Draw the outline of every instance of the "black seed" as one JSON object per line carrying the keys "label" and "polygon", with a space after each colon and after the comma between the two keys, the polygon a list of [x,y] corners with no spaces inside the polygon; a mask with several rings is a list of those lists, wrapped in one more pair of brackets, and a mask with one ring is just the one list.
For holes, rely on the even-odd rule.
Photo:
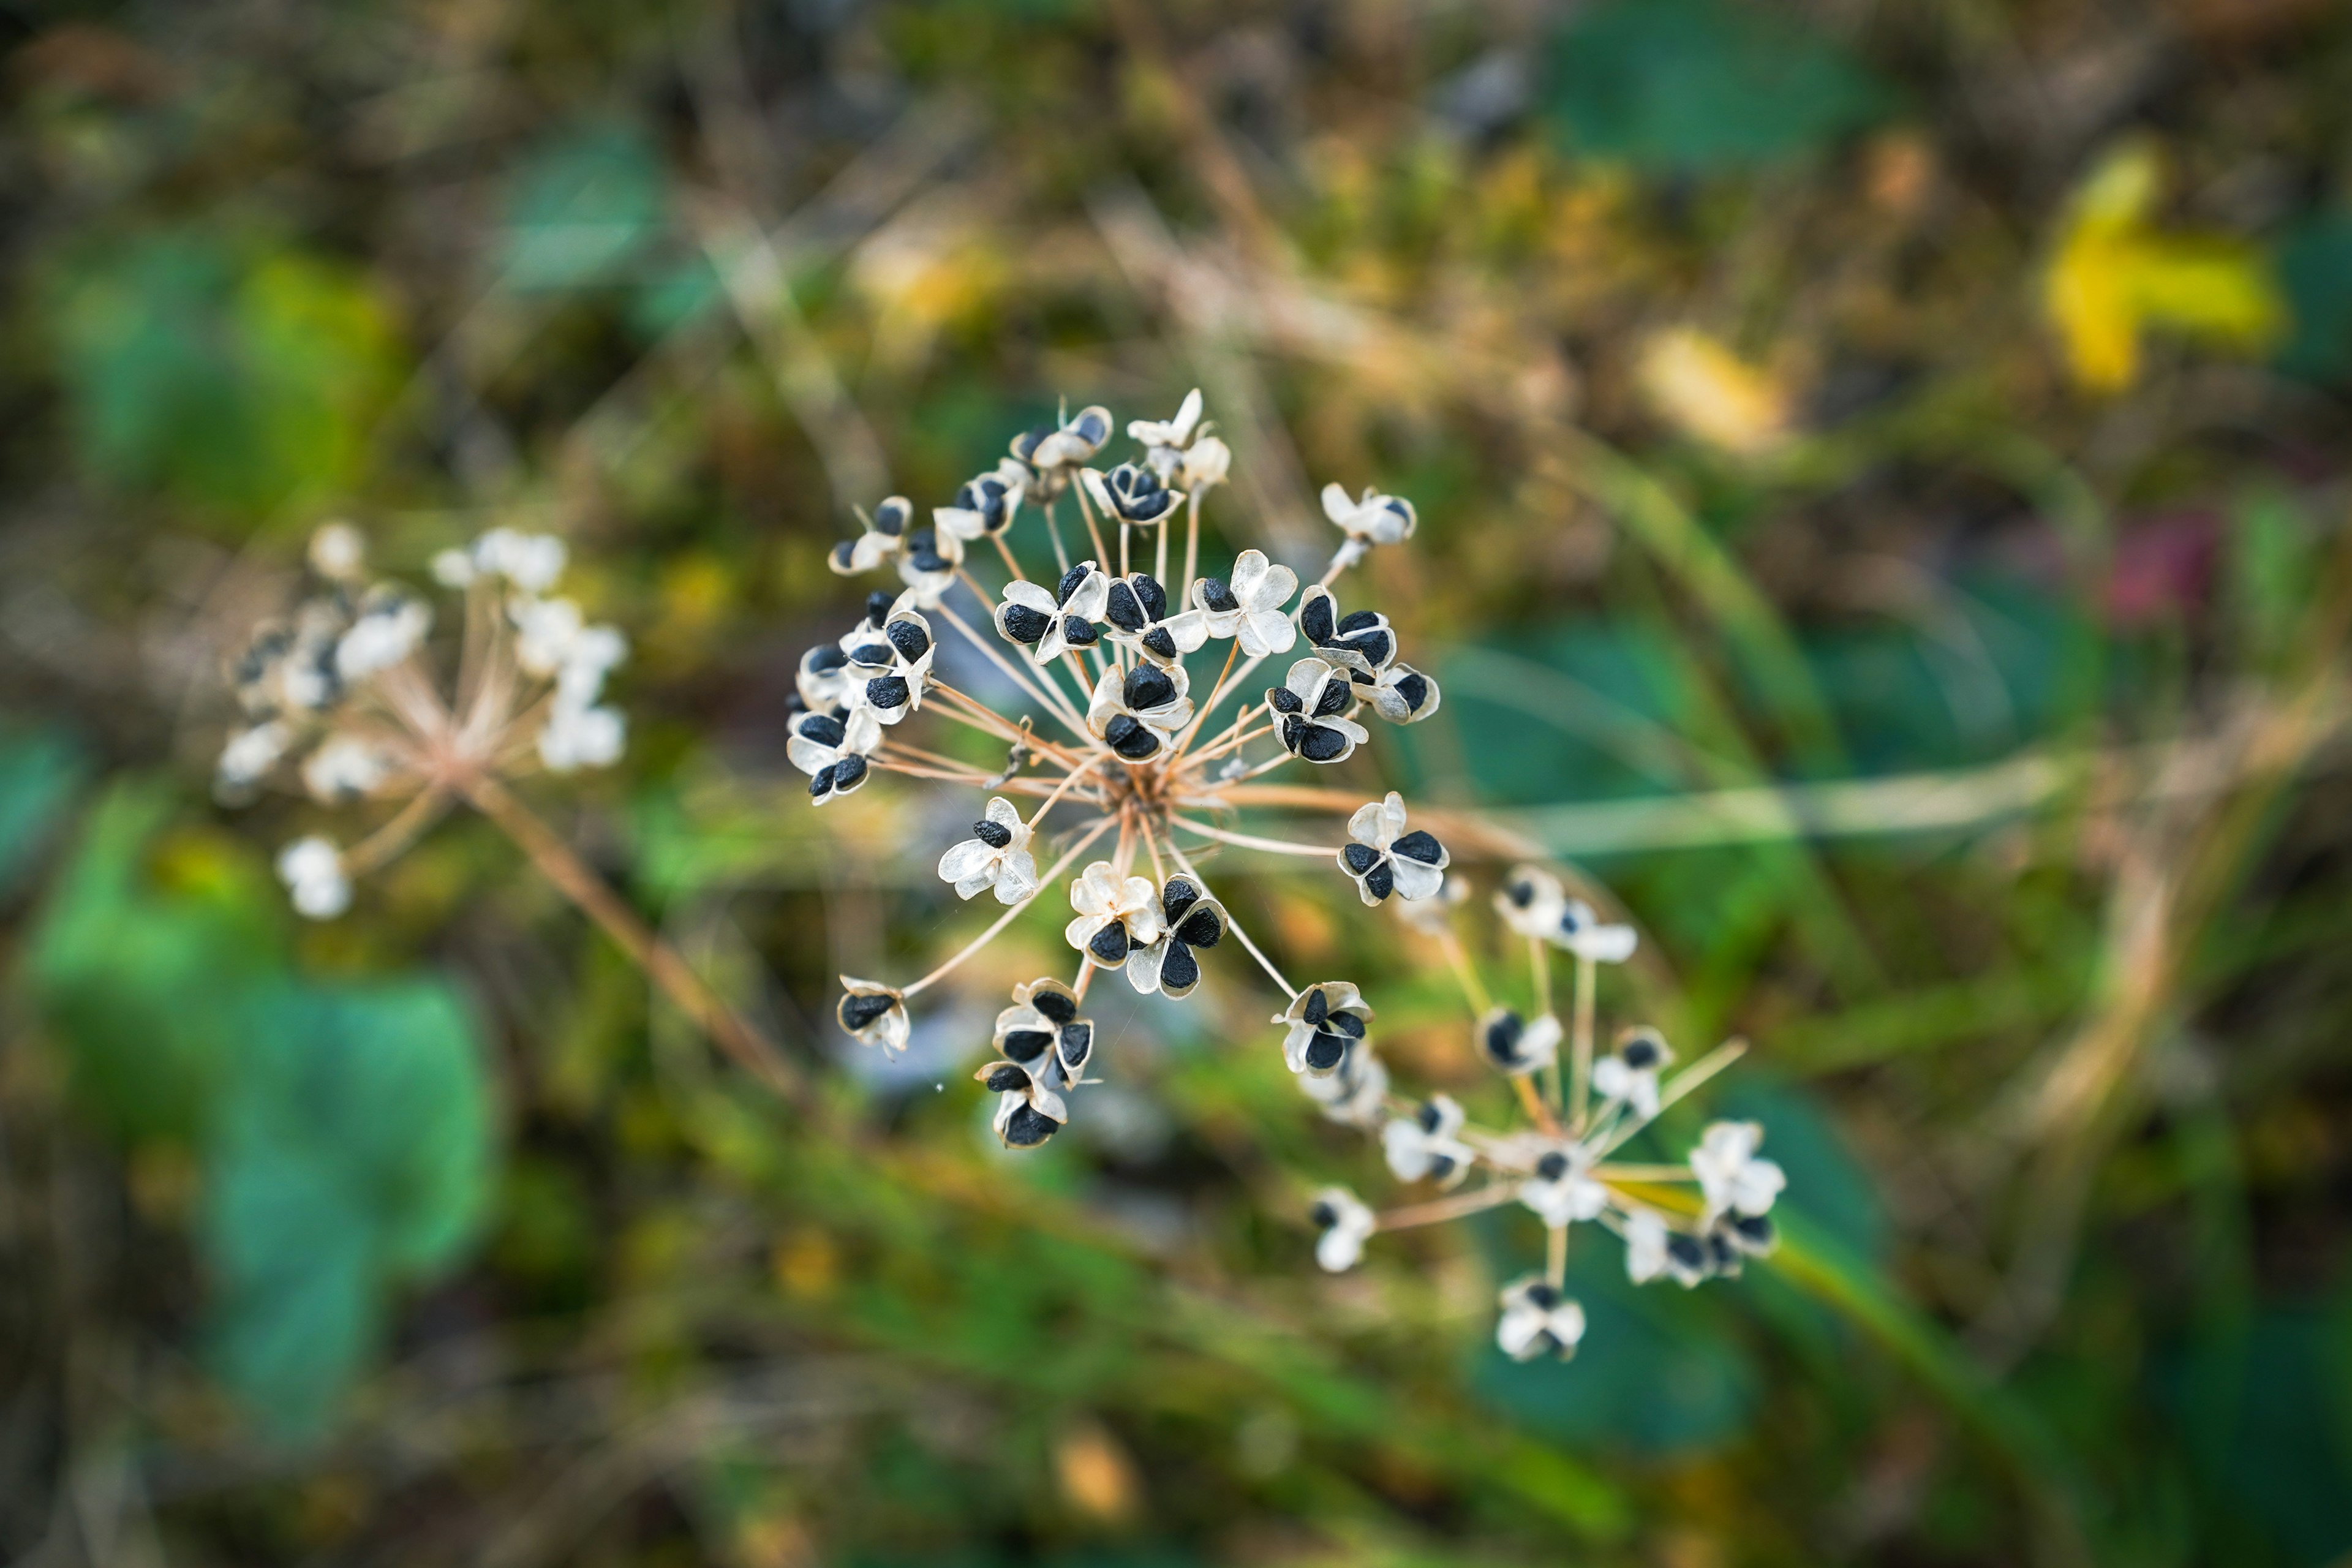
{"label": "black seed", "polygon": [[1090,1054],[1093,1036],[1093,1027],[1090,1022],[1080,1021],[1065,1024],[1060,1029],[1059,1052],[1062,1060],[1074,1070],[1083,1068]]}
{"label": "black seed", "polygon": [[1032,994],[1029,1005],[1044,1016],[1059,1024],[1066,1024],[1076,1017],[1076,1003],[1069,997],[1058,992],[1039,990]]}
{"label": "black seed", "polygon": [[1240,608],[1239,601],[1223,579],[1208,578],[1201,581],[1200,595],[1206,607],[1221,613],[1235,611]]}
{"label": "black seed", "polygon": [[921,626],[909,620],[897,620],[886,626],[886,636],[901,658],[909,662],[919,659],[930,647],[930,639]]}
{"label": "black seed", "polygon": [[1719,1271],[1736,1272],[1739,1266],[1737,1251],[1723,1236],[1714,1235],[1706,1238],[1706,1245],[1712,1267]]}
{"label": "black seed", "polygon": [[1141,637],[1142,646],[1160,658],[1173,659],[1179,651],[1171,633],[1164,626],[1155,626]]}
{"label": "black seed", "polygon": [[824,766],[812,776],[809,787],[809,793],[813,799],[822,801],[833,792],[839,763]]}
{"label": "black seed", "polygon": [[1695,1269],[1703,1268],[1706,1261],[1706,1253],[1701,1244],[1696,1237],[1681,1233],[1669,1234],[1665,1248],[1672,1258],[1687,1268]]}
{"label": "black seed", "polygon": [[1394,643],[1392,636],[1385,630],[1372,630],[1343,637],[1332,646],[1354,650],[1375,667],[1384,666],[1393,656]]}
{"label": "black seed", "polygon": [[1051,625],[1051,617],[1026,605],[1009,604],[1000,609],[1000,627],[1012,638],[1023,644],[1034,645],[1041,639]]}
{"label": "black seed", "polygon": [[909,540],[907,549],[908,557],[919,573],[939,573],[951,571],[954,563],[938,552],[934,536],[929,533],[915,535]]}
{"label": "black seed", "polygon": [[1213,948],[1221,941],[1224,931],[1224,922],[1214,910],[1202,909],[1184,920],[1175,930],[1176,940],[1191,947],[1202,949]]}
{"label": "black seed", "polygon": [[1121,580],[1113,582],[1109,588],[1105,613],[1110,621],[1129,632],[1140,631],[1149,619],[1128,582]]}
{"label": "black seed", "polygon": [[1656,1040],[1645,1035],[1637,1035],[1624,1042],[1619,1053],[1626,1066],[1637,1070],[1646,1069],[1658,1064],[1661,1053]]}
{"label": "black seed", "polygon": [[1144,761],[1156,754],[1161,746],[1159,737],[1139,721],[1128,714],[1117,714],[1106,725],[1104,738],[1117,754],[1129,761]]}
{"label": "black seed", "polygon": [[1309,1209],[1310,1221],[1318,1228],[1327,1230],[1337,1225],[1339,1216],[1336,1207],[1328,1202],[1318,1201]]}
{"label": "black seed", "polygon": [[1302,607],[1299,625],[1310,642],[1320,644],[1331,640],[1334,634],[1333,616],[1334,603],[1328,592],[1311,590]]}
{"label": "black seed", "polygon": [[1150,574],[1139,573],[1130,578],[1139,599],[1149,616],[1155,621],[1164,619],[1167,614],[1167,595],[1161,584]]}
{"label": "black seed", "polygon": [[1414,830],[1393,841],[1390,847],[1393,854],[1428,865],[1434,865],[1445,858],[1445,853],[1440,842],[1431,834],[1423,830]]}
{"label": "black seed", "polygon": [[1013,456],[1025,462],[1033,458],[1040,443],[1054,431],[1051,426],[1041,425],[1017,435],[1009,445]]}
{"label": "black seed", "polygon": [[1360,843],[1350,842],[1342,848],[1341,855],[1348,869],[1354,875],[1362,876],[1371,868],[1380,859],[1379,852]]}
{"label": "black seed", "polygon": [[1118,965],[1125,961],[1129,946],[1129,935],[1123,924],[1115,921],[1101,928],[1087,942],[1088,950],[1098,962],[1106,965]]}
{"label": "black seed", "polygon": [[1150,665],[1139,665],[1129,673],[1124,683],[1123,697],[1127,707],[1139,711],[1160,707],[1172,700],[1177,696],[1174,682],[1169,675]]}
{"label": "black seed", "polygon": [[984,1088],[993,1092],[1015,1091],[1024,1089],[1030,1081],[1029,1075],[1021,1068],[1011,1062],[1005,1062],[993,1067],[983,1082]]}
{"label": "black seed", "polygon": [[811,713],[802,718],[793,728],[800,737],[825,746],[839,746],[845,738],[845,729],[842,722],[829,715]]}
{"label": "black seed", "polygon": [[892,1010],[896,1000],[888,994],[848,994],[844,995],[837,1006],[837,1015],[844,1027],[854,1033],[866,1029]]}
{"label": "black seed", "polygon": [[1379,677],[1362,670],[1349,668],[1342,671],[1350,683],[1357,686],[1370,687],[1377,685]]}
{"label": "black seed", "polygon": [[1032,1148],[1042,1144],[1053,1136],[1059,1125],[1030,1105],[1024,1103],[1014,1108],[1004,1128],[1004,1139],[1008,1145],[1018,1148]]}
{"label": "black seed", "polygon": [[1363,877],[1363,887],[1377,900],[1383,900],[1394,890],[1394,878],[1392,864],[1384,859]]}
{"label": "black seed", "polygon": [[1303,1019],[1310,1025],[1318,1028],[1326,1022],[1329,1015],[1329,1005],[1326,993],[1318,986],[1307,992],[1306,1005],[1303,1010]]}
{"label": "black seed", "polygon": [[848,654],[836,644],[824,644],[810,649],[803,656],[801,668],[813,673],[827,673],[841,669],[848,661]]}
{"label": "black seed", "polygon": [[906,706],[909,700],[909,689],[906,679],[894,675],[871,679],[866,685],[866,702],[877,709],[889,710]]}
{"label": "black seed", "polygon": [[1294,692],[1286,688],[1267,689],[1266,699],[1270,706],[1277,712],[1295,715],[1303,711],[1303,700]]}
{"label": "black seed", "polygon": [[879,626],[887,620],[895,601],[891,595],[882,590],[875,590],[869,593],[866,601],[866,618],[870,625]]}
{"label": "black seed", "polygon": [[1528,1302],[1548,1311],[1559,1302],[1559,1293],[1547,1282],[1538,1281],[1529,1286],[1526,1293]]}
{"label": "black seed", "polygon": [[1319,1031],[1311,1037],[1305,1054],[1306,1064],[1312,1071],[1328,1072],[1337,1068],[1346,1054],[1348,1042],[1342,1037]]}
{"label": "black seed", "polygon": [[1568,1156],[1564,1153],[1556,1151],[1546,1153],[1536,1163],[1536,1173],[1541,1179],[1548,1182],[1556,1182],[1567,1173],[1570,1164]]}
{"label": "black seed", "polygon": [[1312,710],[1312,717],[1324,718],[1340,715],[1346,712],[1354,700],[1349,685],[1345,680],[1332,679],[1326,681],[1317,699]]}
{"label": "black seed", "polygon": [[1013,837],[1012,830],[1000,823],[984,819],[972,823],[974,836],[991,848],[1003,849],[1011,843]]}
{"label": "black seed", "polygon": [[1575,909],[1570,908],[1564,911],[1559,922],[1559,929],[1565,934],[1573,935],[1583,929],[1583,920]]}
{"label": "black seed", "polygon": [[1450,1176],[1457,1163],[1450,1156],[1442,1154],[1433,1156],[1428,1174],[1430,1179],[1442,1182]]}
{"label": "black seed", "polygon": [[1392,684],[1392,689],[1404,701],[1409,711],[1417,713],[1426,702],[1430,688],[1428,680],[1418,672],[1408,672],[1398,678]]}
{"label": "black seed", "polygon": [[855,545],[855,542],[845,542],[835,545],[831,553],[831,561],[835,570],[846,573],[852,569]]}
{"label": "black seed", "polygon": [[1516,1066],[1520,1059],[1519,1047],[1524,1030],[1523,1023],[1517,1012],[1506,1012],[1493,1020],[1486,1028],[1484,1044],[1488,1055],[1497,1063],[1506,1067]]}
{"label": "black seed", "polygon": [[1531,882],[1514,882],[1507,889],[1507,896],[1515,907],[1523,909],[1531,905],[1535,897],[1535,888]]}
{"label": "black seed", "polygon": [[1031,1061],[1053,1047],[1055,1039],[1053,1034],[1033,1030],[1014,1030],[1007,1033],[1002,1048],[1008,1057],[1017,1061]]}
{"label": "black seed", "polygon": [[1082,617],[1069,615],[1064,618],[1064,637],[1066,643],[1075,647],[1091,647],[1098,640],[1099,633],[1094,623]]}
{"label": "black seed", "polygon": [[1279,737],[1286,750],[1295,754],[1298,753],[1307,726],[1304,719],[1294,715],[1284,717]]}
{"label": "black seed", "polygon": [[1360,1015],[1351,1011],[1339,1010],[1332,1013],[1328,1021],[1328,1027],[1351,1039],[1362,1039],[1366,1034],[1366,1026]]}
{"label": "black seed", "polygon": [[1415,1121],[1424,1132],[1434,1133],[1439,1128],[1442,1119],[1438,1107],[1433,1101],[1423,1101],[1415,1110]]}
{"label": "black seed", "polygon": [[840,758],[832,767],[834,790],[840,793],[846,793],[860,784],[867,774],[868,768],[866,757],[853,754]]}
{"label": "black seed", "polygon": [[1317,725],[1304,725],[1296,752],[1310,762],[1326,763],[1339,759],[1348,749],[1348,738],[1339,731]]}
{"label": "black seed", "polygon": [[887,666],[891,658],[891,647],[883,642],[872,642],[860,645],[850,652],[849,658],[852,662],[871,667]]}
{"label": "black seed", "polygon": [[1071,427],[1072,433],[1084,442],[1097,446],[1108,438],[1109,430],[1104,416],[1097,413],[1088,412],[1082,415],[1078,421]]}
{"label": "black seed", "polygon": [[1185,989],[1196,984],[1200,977],[1200,969],[1190,947],[1179,941],[1169,943],[1161,963],[1160,979],[1163,988]]}
{"label": "black seed", "polygon": [[1336,633],[1341,637],[1381,626],[1384,619],[1379,613],[1368,610],[1360,610],[1341,617],[1336,624]]}
{"label": "black seed", "polygon": [[1772,1245],[1775,1236],[1774,1225],[1769,1215],[1733,1215],[1730,1220],[1731,1226],[1751,1246],[1767,1248]]}
{"label": "black seed", "polygon": [[1057,605],[1066,604],[1085,581],[1093,563],[1082,563],[1071,567],[1065,574],[1056,588],[1055,598]]}
{"label": "black seed", "polygon": [[1185,914],[1202,896],[1200,888],[1186,877],[1169,878],[1162,890],[1163,917],[1171,927],[1181,921]]}

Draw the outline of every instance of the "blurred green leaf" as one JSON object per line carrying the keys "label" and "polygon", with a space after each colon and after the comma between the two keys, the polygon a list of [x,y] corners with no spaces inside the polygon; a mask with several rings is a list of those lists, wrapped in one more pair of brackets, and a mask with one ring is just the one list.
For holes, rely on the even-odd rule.
{"label": "blurred green leaf", "polygon": [[1552,40],[1544,108],[1572,149],[1669,173],[1708,173],[1772,162],[1866,126],[1890,111],[1893,91],[1842,47],[1774,8],[1731,0],[1609,0],[1576,15]]}
{"label": "blurred green leaf", "polygon": [[663,231],[666,219],[666,179],[658,153],[640,129],[604,121],[574,129],[541,146],[523,164],[511,189],[503,247],[503,279],[517,289],[562,289],[612,280]]}
{"label": "blurred green leaf", "polygon": [[1470,1374],[1475,1397],[1539,1436],[1580,1448],[1617,1447],[1660,1455],[1697,1451],[1737,1437],[1752,1420],[1761,1390],[1761,1375],[1751,1356],[1734,1335],[1729,1310],[1719,1292],[1687,1292],[1673,1286],[1635,1286],[1625,1277],[1622,1248],[1595,1231],[1571,1254],[1567,1287],[1586,1310],[1590,1351],[1568,1361],[1512,1362],[1486,1337],[1480,1342]]}
{"label": "blurred green leaf", "polygon": [[2352,382],[2352,213],[2336,211],[2312,216],[2293,228],[2281,241],[2275,258],[2276,273],[2286,297],[2293,325],[2275,362],[2284,372],[2314,381],[2336,383]]}
{"label": "blurred green leaf", "polygon": [[125,1139],[170,1138],[196,1151],[203,1163],[204,1204],[199,1238],[215,1289],[212,1335],[224,1377],[274,1431],[294,1436],[317,1430],[374,1343],[387,1289],[447,1267],[478,1226],[492,1175],[492,1131],[478,1035],[458,999],[437,980],[322,984],[289,970],[282,895],[225,840],[158,837],[171,804],[153,790],[120,787],[99,805],[37,929],[27,968],[35,1002],[68,1053],[78,1100]]}
{"label": "blurred green leaf", "polygon": [[692,321],[714,309],[724,298],[721,281],[706,258],[697,256],[684,258],[656,272],[634,292],[629,311],[631,324],[646,339],[656,339]]}
{"label": "blurred green leaf", "polygon": [[2267,485],[2244,496],[2233,510],[2234,526],[2227,531],[2227,585],[2233,628],[2253,666],[2275,672],[2299,646],[2317,579],[2316,531],[2291,492]]}
{"label": "blurred green leaf", "polygon": [[372,1219],[382,1266],[394,1276],[424,1273],[447,1263],[476,1226],[487,1195],[490,1113],[478,1032],[457,995],[438,980],[409,979],[362,985],[284,981],[261,988],[246,1005],[249,1042],[221,1116],[215,1147],[231,1153],[256,1146],[306,1150]]}
{"label": "blurred green leaf", "polygon": [[194,232],[148,235],[71,264],[54,327],[83,468],[101,483],[155,485],[203,504],[257,513],[349,488],[367,458],[369,428],[392,393],[399,349],[389,308],[365,279],[339,264],[289,250],[249,252]]}
{"label": "blurred green leaf", "polygon": [[2249,1533],[2263,1536],[2291,1563],[2315,1565],[2337,1562],[2352,1548],[2352,1515],[2341,1504],[2352,1491],[2352,1368],[2345,1347],[2352,1342],[2352,1294],[2340,1294],[2334,1306],[2272,1304],[2235,1325],[2235,1332],[2206,1338],[2166,1358],[2158,1366],[2158,1385],[2203,1485],[2210,1490],[2217,1524],[2212,1536],[2238,1541],[2241,1552],[2257,1549]]}
{"label": "blurred green leaf", "polygon": [[63,728],[0,717],[0,900],[18,892],[74,803],[89,768],[88,758],[74,736]]}
{"label": "blurred green leaf", "polygon": [[207,1192],[202,1235],[217,1290],[212,1308],[219,1364],[231,1385],[279,1432],[299,1435],[319,1429],[373,1346],[388,1288],[445,1267],[471,1235],[484,1209],[491,1174],[488,1100],[474,1027],[453,994],[436,981],[332,988],[289,980],[263,986],[244,1002],[247,1049],[228,1080],[206,1152]]}
{"label": "blurred green leaf", "polygon": [[247,868],[202,840],[182,845],[159,877],[149,852],[171,808],[169,800],[152,789],[118,785],[92,812],[70,862],[57,879],[30,944],[26,968],[36,1005],[68,1048],[75,1096],[84,1109],[125,1137],[168,1136],[193,1142],[205,1127],[221,1079],[233,1069],[245,1040],[226,1002],[278,971],[284,942],[283,900]]}
{"label": "blurred green leaf", "polygon": [[311,1148],[255,1139],[218,1152],[206,1163],[203,1241],[212,1293],[207,1308],[213,1361],[224,1380],[274,1433],[298,1437],[320,1430],[377,1336],[380,1284],[369,1217],[343,1187],[331,1163]]}

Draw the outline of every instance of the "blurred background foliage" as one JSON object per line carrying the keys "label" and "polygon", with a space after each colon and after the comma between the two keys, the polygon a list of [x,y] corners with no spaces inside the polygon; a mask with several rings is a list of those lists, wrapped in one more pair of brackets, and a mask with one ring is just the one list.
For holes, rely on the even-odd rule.
{"label": "blurred background foliage", "polygon": [[[0,919],[12,977],[0,1049],[0,1552],[11,1563],[1389,1563],[2332,1564],[2352,1560],[2352,921],[2342,761],[2352,338],[2352,16],[2327,0],[1637,0],[1143,5],[1139,0],[202,0],[26,4],[0,10],[8,307],[0,353]],[[1716,1107],[1764,1119],[1792,1182],[1783,1257],[1709,1291],[1632,1290],[1605,1246],[1574,1260],[1592,1332],[1574,1363],[1514,1368],[1490,1348],[1492,1290],[1540,1247],[1513,1218],[1384,1244],[1357,1276],[1317,1276],[1297,1215],[1313,1182],[1381,1182],[1362,1143],[1315,1121],[1271,1053],[1265,997],[1213,984],[1186,1008],[1107,998],[1107,1084],[1071,1136],[1017,1163],[996,1154],[966,1070],[998,986],[943,999],[896,1068],[859,1058],[830,1026],[831,975],[908,969],[964,930],[929,867],[967,803],[878,786],[812,820],[779,742],[793,660],[856,602],[821,555],[884,492],[935,502],[1063,396],[1156,418],[1197,383],[1239,457],[1212,544],[1307,557],[1325,479],[1411,495],[1423,526],[1358,585],[1439,658],[1441,716],[1381,739],[1388,770],[1606,879],[1651,938],[1610,1009],[1757,1047]],[[630,765],[544,805],[689,955],[805,1057],[847,1137],[818,1136],[736,1076],[479,821],[449,823],[328,926],[294,930],[267,858],[314,810],[218,811],[203,789],[226,711],[220,656],[286,594],[310,530],[344,515],[401,571],[497,521],[565,532],[592,611],[632,631]],[[1289,966],[1378,974],[1385,1047],[1408,1077],[1484,1103],[1441,969],[1319,880],[1233,866]],[[1041,922],[995,978],[1057,945]]]}

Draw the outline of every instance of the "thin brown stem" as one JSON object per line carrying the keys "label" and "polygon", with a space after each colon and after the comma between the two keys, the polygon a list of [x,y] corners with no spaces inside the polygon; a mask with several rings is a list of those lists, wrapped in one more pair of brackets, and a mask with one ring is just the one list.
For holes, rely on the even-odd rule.
{"label": "thin brown stem", "polygon": [[1579,954],[1575,986],[1571,1077],[1567,1105],[1571,1126],[1581,1131],[1587,1118],[1591,1068],[1595,1047],[1594,1006],[1597,966],[1592,960]]}
{"label": "thin brown stem", "polygon": [[1375,1216],[1375,1230],[1384,1232],[1447,1222],[1513,1201],[1518,1196],[1516,1184],[1497,1183],[1451,1197],[1391,1210]]}
{"label": "thin brown stem", "polygon": [[1237,847],[1274,853],[1336,859],[1340,851],[1337,847],[1302,844],[1287,840],[1270,838],[1221,829],[1186,818],[1171,816],[1168,819],[1171,826],[1180,827],[1198,836]]}
{"label": "thin brown stem", "polygon": [[409,847],[447,810],[450,797],[446,788],[436,784],[424,789],[392,817],[341,858],[345,875],[356,879],[383,866]]}
{"label": "thin brown stem", "polygon": [[778,1045],[724,1002],[567,844],[493,778],[476,775],[460,785],[467,799],[516,844],[542,876],[606,933],[661,992],[744,1069],[764,1080],[788,1101],[805,1110],[812,1102],[809,1084]]}
{"label": "thin brown stem", "polygon": [[1088,847],[1110,825],[1112,819],[1106,818],[1097,824],[1041,876],[1037,891],[1008,908],[970,944],[916,981],[899,989],[903,997],[912,997],[947,975],[982,949],[1015,918],[1033,904],[1077,856]]}

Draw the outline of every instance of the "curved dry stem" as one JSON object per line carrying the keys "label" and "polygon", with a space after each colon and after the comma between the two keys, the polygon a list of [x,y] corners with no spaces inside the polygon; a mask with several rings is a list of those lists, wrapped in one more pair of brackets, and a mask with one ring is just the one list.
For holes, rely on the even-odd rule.
{"label": "curved dry stem", "polygon": [[494,778],[475,775],[459,785],[464,797],[514,841],[539,872],[602,928],[654,984],[740,1066],[766,1082],[789,1102],[804,1110],[813,1107],[811,1088],[803,1075],[775,1043],[728,1005],[574,851]]}

